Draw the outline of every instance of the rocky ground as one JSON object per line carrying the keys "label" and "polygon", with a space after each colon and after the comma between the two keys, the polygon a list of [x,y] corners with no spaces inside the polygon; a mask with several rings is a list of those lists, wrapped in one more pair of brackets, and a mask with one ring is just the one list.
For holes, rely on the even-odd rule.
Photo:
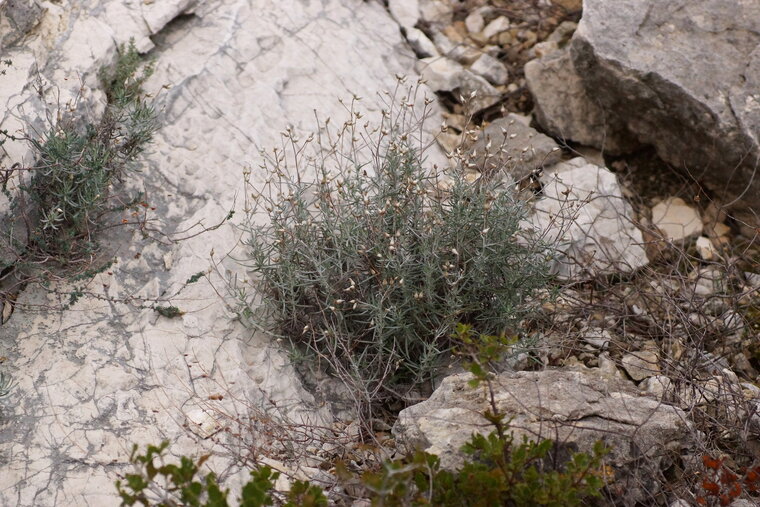
{"label": "rocky ground", "polygon": [[[0,127],[12,133],[43,126],[68,101],[78,114],[97,116],[104,99],[96,73],[130,37],[158,63],[147,85],[161,106],[161,129],[131,187],[144,191],[163,242],[118,228],[109,234],[107,255],[117,261],[86,284],[87,296],[66,312],[59,309],[72,287],[63,283],[11,293],[0,286],[0,369],[16,379],[12,394],[0,400],[0,505],[117,505],[113,481],[125,471],[131,445],[169,440],[176,455],[211,451],[211,465],[233,489],[244,465],[254,458],[301,477],[330,482],[328,463],[338,457],[356,465],[415,446],[437,453],[448,465],[462,460],[457,448],[480,425],[476,414],[485,400],[463,388],[463,373],[445,378],[429,399],[375,425],[380,449],[368,450],[355,442],[357,428],[340,408],[328,379],[299,379],[284,350],[235,321],[227,288],[246,273],[235,260],[241,232],[230,224],[195,235],[244,207],[243,172],[265,181],[254,169],[259,152],[279,145],[285,128],[305,133],[315,129],[315,115],[343,122],[346,100],[357,94],[368,118],[376,117],[401,76],[424,79],[424,92],[434,98],[427,134],[436,140],[430,159],[444,167],[447,154],[464,154],[469,178],[478,179],[506,166],[534,211],[530,221],[561,246],[553,265],[560,293],[523,325],[535,340],[531,349],[509,359],[496,380],[499,406],[526,436],[552,438],[573,449],[586,449],[601,437],[613,446],[606,504],[696,505],[704,456],[721,457],[733,469],[756,464],[760,449],[760,253],[757,242],[760,187],[754,173],[759,152],[760,9],[754,2],[594,0],[421,0],[294,2],[174,0],[169,2],[24,2],[0,1],[0,58],[12,61],[0,79]],[[0,156],[0,168],[31,163],[28,143],[7,141]],[[183,315],[171,319],[153,310],[168,293]],[[745,492],[733,505],[751,505],[759,500]],[[186,284],[198,272],[204,283]]]}

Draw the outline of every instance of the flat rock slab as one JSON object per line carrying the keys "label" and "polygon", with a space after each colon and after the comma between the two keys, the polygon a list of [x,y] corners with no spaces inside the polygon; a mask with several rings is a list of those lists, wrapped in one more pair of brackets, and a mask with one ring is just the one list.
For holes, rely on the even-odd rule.
{"label": "flat rock slab", "polygon": [[514,180],[522,179],[538,169],[551,166],[560,161],[562,156],[561,149],[553,139],[537,131],[529,126],[529,118],[511,113],[505,117],[496,119],[480,132],[477,140],[468,151],[472,167],[480,172],[489,173],[504,171]]}
{"label": "flat rock slab", "polygon": [[703,226],[702,221],[698,210],[694,207],[687,204],[683,199],[676,197],[670,197],[656,204],[652,209],[652,223],[660,229],[668,240],[682,240],[702,233]]}
{"label": "flat rock slab", "polygon": [[[87,287],[107,298],[133,298],[118,304],[86,297],[67,312],[44,311],[44,305],[60,304],[61,300],[36,290],[22,294],[22,303],[43,305],[41,311],[19,307],[6,325],[0,327],[0,355],[9,357],[1,367],[18,381],[0,416],[0,506],[118,505],[114,481],[132,468],[126,464],[132,445],[169,441],[173,453],[198,455],[202,448],[221,451],[211,437],[234,416],[245,418],[271,409],[296,421],[330,423],[330,414],[312,407],[283,351],[239,325],[221,297],[228,277],[245,278],[242,268],[226,255],[237,247],[241,232],[230,224],[178,243],[157,244],[121,228],[106,248],[118,261],[108,271],[98,275]],[[197,224],[212,226],[234,209],[242,216],[243,169],[258,167],[259,150],[281,145],[280,131],[289,126],[310,131],[316,127],[314,111],[340,125],[348,116],[339,98],[350,101],[354,94],[363,97],[359,107],[369,116],[385,107],[378,95],[397,86],[396,74],[410,74],[409,84],[417,81],[412,69],[415,59],[402,40],[398,27],[379,3],[345,0],[317,2],[248,0],[144,3],[105,0],[85,5],[64,3],[59,12],[51,6],[49,15],[64,14],[62,28],[42,20],[26,45],[15,50],[18,79],[1,89],[3,105],[33,104],[35,90],[25,84],[39,67],[53,90],[74,94],[82,82],[93,94],[93,105],[102,99],[95,74],[100,66],[111,61],[117,44],[134,36],[142,49],[153,49],[158,69],[147,85],[160,101],[162,127],[134,184],[156,208],[156,226],[163,231],[199,230]],[[203,277],[170,302],[186,313],[169,320],[139,301],[174,293],[198,272],[208,273],[213,286]],[[44,118],[45,108],[26,107],[26,116]],[[228,471],[228,462],[216,457],[209,463],[219,471]],[[28,147],[16,146],[13,153],[23,155]],[[268,176],[253,171],[254,182]]]}
{"label": "flat rock slab", "polygon": [[734,196],[740,196],[760,210],[760,180],[755,173],[760,152],[760,3],[755,0],[673,0],[669,1],[651,0],[585,0],[583,7],[583,16],[572,42],[573,63],[587,90],[609,112],[615,114],[642,143],[655,146],[659,155],[678,168],[686,168],[695,176]]}
{"label": "flat rock slab", "polygon": [[[616,469],[616,482],[611,489],[620,488],[633,503],[644,498],[648,488],[656,483],[664,455],[689,445],[689,430],[684,412],[652,398],[640,396],[635,386],[630,382],[605,378],[598,370],[584,369],[580,371],[560,370],[505,373],[498,374],[493,382],[495,401],[498,410],[512,420],[510,427],[519,443],[524,435],[533,440],[550,438],[568,450],[590,451],[596,441],[602,439],[612,450],[606,461]],[[489,408],[489,396],[486,387],[473,388],[468,385],[471,375],[467,373],[447,377],[429,399],[402,411],[392,431],[400,442],[421,448],[440,457],[442,466],[446,468],[458,468],[463,463],[464,455],[460,450],[473,433],[488,434],[493,429],[481,414]],[[644,461],[641,466],[630,466],[636,458]]]}

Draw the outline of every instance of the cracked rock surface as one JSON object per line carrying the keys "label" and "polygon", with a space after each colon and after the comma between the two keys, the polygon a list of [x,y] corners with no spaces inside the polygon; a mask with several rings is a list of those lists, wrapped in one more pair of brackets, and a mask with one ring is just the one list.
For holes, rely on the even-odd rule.
{"label": "cracked rock surface", "polygon": [[[53,505],[103,506],[119,504],[113,482],[125,471],[133,442],[142,445],[168,439],[173,454],[197,455],[200,446],[217,446],[214,440],[201,441],[223,429],[230,414],[242,417],[274,407],[292,420],[327,423],[331,414],[313,407],[312,398],[302,389],[283,351],[237,324],[218,292],[224,293],[226,276],[243,275],[241,266],[225,255],[237,248],[240,231],[230,224],[177,243],[158,244],[121,229],[108,238],[107,248],[117,262],[87,285],[102,298],[85,298],[65,313],[44,309],[61,301],[41,290],[26,290],[10,321],[0,328],[0,355],[9,358],[3,366],[18,383],[0,418],[0,505],[36,506]],[[401,39],[399,29],[379,3],[344,0],[270,2],[262,0],[125,2],[105,1],[50,4],[22,43],[7,51],[14,64],[0,84],[2,126],[12,132],[26,124],[43,125],[53,97],[69,98],[81,93],[80,112],[95,118],[104,98],[97,80],[97,69],[112,61],[117,45],[134,37],[138,48],[156,58],[157,70],[146,85],[159,99],[162,125],[133,184],[155,208],[161,230],[179,232],[200,223],[211,227],[233,209],[242,210],[243,168],[256,168],[259,150],[280,145],[280,131],[287,127],[314,130],[314,112],[343,121],[346,111],[337,99],[361,95],[364,112],[379,113],[379,91],[396,87],[396,74],[413,75],[414,58]],[[185,314],[169,320],[139,302],[176,292],[198,271],[209,277],[189,286],[173,301]],[[27,145],[8,142],[5,160],[31,161]],[[236,472],[217,456],[210,463],[224,477]],[[42,98],[33,87],[38,71],[45,83]],[[252,180],[264,179],[253,169]]]}
{"label": "cracked rock surface", "polygon": [[[583,368],[579,371],[557,370],[507,372],[497,375],[493,381],[495,408],[509,420],[516,442],[521,442],[523,434],[532,440],[553,439],[568,455],[576,451],[591,452],[595,442],[601,438],[612,450],[607,460],[615,469],[617,487],[624,491],[632,506],[656,485],[660,466],[667,462],[668,451],[678,452],[689,443],[689,428],[684,411],[649,397],[641,397],[635,384],[620,380],[605,379],[598,370]],[[475,431],[486,435],[493,429],[481,414],[490,409],[488,392],[484,384],[474,389],[467,384],[473,375],[465,373],[446,377],[429,399],[402,411],[393,429],[394,434],[403,443],[439,455],[442,467],[454,469],[462,465],[464,456],[459,450]]]}
{"label": "cracked rock surface", "polygon": [[603,0],[588,0],[583,4],[584,14],[572,41],[573,63],[586,88],[605,109],[614,113],[641,142],[655,147],[659,156],[676,167],[688,167],[691,173],[712,182],[716,188],[744,198],[751,205],[760,206],[760,180],[755,173],[760,149],[760,4],[754,0],[727,2],[720,0],[678,0],[670,2],[629,0],[610,2]]}

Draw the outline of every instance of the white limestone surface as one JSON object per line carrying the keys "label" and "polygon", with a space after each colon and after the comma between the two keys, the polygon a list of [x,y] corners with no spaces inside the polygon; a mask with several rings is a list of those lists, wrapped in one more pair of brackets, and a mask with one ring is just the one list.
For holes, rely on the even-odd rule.
{"label": "white limestone surface", "polygon": [[[230,422],[225,413],[244,418],[271,409],[298,421],[329,422],[330,413],[314,406],[298,381],[284,351],[238,324],[223,300],[226,276],[244,273],[234,260],[226,256],[238,246],[240,231],[228,223],[217,229],[176,243],[158,234],[162,242],[150,241],[124,228],[112,231],[105,247],[117,262],[86,285],[103,298],[85,298],[63,313],[45,308],[61,301],[39,289],[26,290],[12,318],[0,330],[0,355],[8,358],[0,367],[17,379],[18,385],[2,403],[0,419],[0,505],[29,506],[63,505],[118,506],[114,481],[130,469],[126,464],[132,445],[170,441],[174,454],[198,454],[202,445],[223,457],[219,430]],[[156,58],[157,71],[147,85],[160,101],[162,125],[142,167],[129,181],[156,210],[152,227],[180,239],[199,231],[195,224],[212,226],[234,208],[241,216],[244,167],[252,168],[254,181],[265,176],[256,172],[258,150],[280,144],[280,132],[289,125],[299,130],[314,129],[314,113],[340,121],[346,110],[336,99],[360,95],[365,112],[380,111],[379,91],[396,87],[396,74],[413,74],[414,57],[401,40],[399,29],[379,3],[356,0],[175,0],[158,2],[102,0],[83,3],[51,3],[44,19],[17,51],[16,82],[0,85],[4,105],[33,104],[22,113],[7,112],[2,121],[42,121],[46,109],[35,99],[31,80],[39,69],[49,92],[75,95],[80,86],[87,90],[89,113],[95,115],[102,96],[95,77],[98,68],[112,59],[117,44],[134,37],[138,46]],[[172,320],[155,313],[140,298],[165,298],[178,292],[193,273],[211,273],[169,300],[186,313]],[[234,472],[221,457],[211,462],[223,476]],[[13,155],[28,155],[23,145],[8,146]]]}

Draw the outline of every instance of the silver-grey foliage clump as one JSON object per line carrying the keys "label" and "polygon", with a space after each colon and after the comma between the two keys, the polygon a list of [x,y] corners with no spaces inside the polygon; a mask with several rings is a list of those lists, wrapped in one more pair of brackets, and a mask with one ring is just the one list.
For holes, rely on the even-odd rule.
{"label": "silver-grey foliage clump", "polygon": [[[346,383],[364,408],[405,397],[416,384],[426,381],[456,344],[451,335],[457,323],[470,324],[482,334],[512,332],[530,309],[525,301],[546,283],[548,274],[545,249],[519,229],[525,209],[510,187],[492,178],[469,182],[457,170],[443,183],[440,175],[425,168],[424,149],[399,122],[391,122],[389,113],[384,114],[383,125],[357,136],[355,123],[346,123],[341,134],[351,139],[348,149],[337,139],[321,140],[319,149],[329,152],[311,158],[302,156],[293,176],[284,169],[284,157],[275,156],[275,163],[262,166],[277,175],[267,195],[258,187],[257,206],[249,211],[248,261],[256,291],[263,299],[257,308],[249,298],[244,313],[255,325],[306,349]],[[362,138],[375,155],[362,164],[355,145]],[[263,225],[254,225],[259,209],[267,210]]]}

